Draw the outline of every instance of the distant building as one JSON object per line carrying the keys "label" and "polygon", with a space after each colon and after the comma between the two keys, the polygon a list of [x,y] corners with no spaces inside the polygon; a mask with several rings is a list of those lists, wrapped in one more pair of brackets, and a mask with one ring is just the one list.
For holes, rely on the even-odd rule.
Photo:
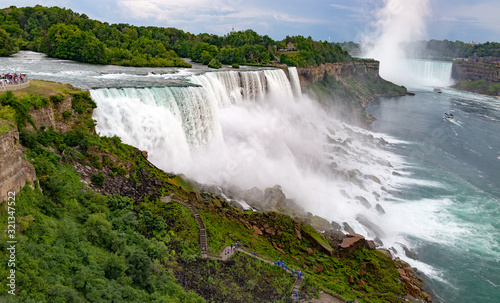
{"label": "distant building", "polygon": [[290,42],[288,42],[287,45],[287,51],[295,51],[296,49],[294,43]]}
{"label": "distant building", "polygon": [[477,45],[481,45],[479,44],[481,43],[473,41],[467,44],[474,46]]}

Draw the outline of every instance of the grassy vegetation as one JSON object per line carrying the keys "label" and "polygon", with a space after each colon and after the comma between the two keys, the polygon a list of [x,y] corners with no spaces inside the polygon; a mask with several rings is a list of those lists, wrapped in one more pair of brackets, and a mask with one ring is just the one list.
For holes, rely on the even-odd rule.
{"label": "grassy vegetation", "polygon": [[472,92],[483,94],[494,96],[500,96],[500,83],[496,83],[490,82],[484,80],[472,81],[468,81],[464,80],[454,85],[454,89],[455,88]]}
{"label": "grassy vegetation", "polygon": [[[137,149],[122,143],[118,137],[109,138],[96,136],[85,119],[89,119],[93,105],[83,93],[50,91],[54,95],[63,94],[64,98],[78,96],[74,106],[81,109],[82,114],[77,116],[83,123],[64,134],[50,129],[41,128],[31,131],[19,124],[20,142],[26,149],[26,157],[35,167],[37,178],[33,188],[26,186],[16,195],[17,239],[16,254],[16,297],[12,300],[20,302],[288,302],[293,277],[276,267],[237,253],[229,262],[200,259],[199,228],[195,218],[187,207],[175,202],[162,203],[160,197],[166,195],[195,204],[206,225],[210,255],[218,255],[223,247],[237,242],[250,251],[257,251],[260,256],[270,260],[284,260],[290,268],[303,270],[307,276],[301,294],[316,295],[322,290],[336,296],[361,302],[402,302],[404,292],[394,263],[379,252],[363,249],[344,259],[322,253],[306,237],[297,235],[297,230],[328,246],[328,242],[311,227],[282,214],[240,211],[232,207],[220,196],[204,193],[196,193],[197,188],[182,178],[164,173],[149,165]],[[0,96],[1,100],[10,100],[15,107],[0,106],[2,117],[12,122],[34,103],[23,94],[18,98],[8,93]],[[7,239],[4,233],[0,240],[0,274],[7,277]],[[5,230],[8,214],[4,207],[0,211],[1,227]],[[61,98],[45,97],[51,106]],[[2,282],[0,292],[5,294],[8,286]],[[86,176],[80,166],[92,171]],[[84,178],[88,178],[91,182],[83,183]]]}

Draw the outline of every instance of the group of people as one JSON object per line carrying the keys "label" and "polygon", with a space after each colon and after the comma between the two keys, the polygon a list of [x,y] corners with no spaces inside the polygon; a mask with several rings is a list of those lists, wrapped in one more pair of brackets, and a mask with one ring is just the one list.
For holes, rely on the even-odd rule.
{"label": "group of people", "polygon": [[231,254],[231,253],[237,249],[237,244],[238,246],[237,242],[236,244],[233,245],[232,243],[230,246],[230,248],[229,248],[225,250],[224,249],[224,254],[227,255]]}
{"label": "group of people", "polygon": [[24,83],[28,81],[28,78],[26,74],[9,73],[5,74],[5,73],[0,75],[0,85],[3,86],[16,84],[20,84]]}

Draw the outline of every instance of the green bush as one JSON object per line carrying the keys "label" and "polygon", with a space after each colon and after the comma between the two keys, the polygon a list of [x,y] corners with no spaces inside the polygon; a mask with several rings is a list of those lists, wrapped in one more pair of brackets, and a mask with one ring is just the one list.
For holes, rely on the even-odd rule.
{"label": "green bush", "polygon": [[68,120],[70,119],[72,115],[71,111],[67,110],[63,112],[62,115],[63,119],[67,121]]}
{"label": "green bush", "polygon": [[49,97],[50,101],[51,101],[55,104],[62,103],[60,102],[64,101],[64,96],[62,94],[58,94],[56,95],[52,95]]}
{"label": "green bush", "polygon": [[209,62],[208,67],[218,69],[222,67],[222,64],[215,58],[214,58]]}
{"label": "green bush", "polygon": [[104,174],[101,172],[97,172],[99,173],[93,174],[91,176],[91,181],[94,186],[99,187],[99,188],[104,186],[105,178]]}

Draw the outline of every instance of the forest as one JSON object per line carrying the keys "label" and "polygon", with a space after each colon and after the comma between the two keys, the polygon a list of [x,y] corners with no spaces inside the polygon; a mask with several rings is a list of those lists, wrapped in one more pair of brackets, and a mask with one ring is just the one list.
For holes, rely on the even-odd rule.
{"label": "forest", "polygon": [[[30,50],[44,53],[51,57],[95,64],[110,64],[130,66],[168,67],[172,66],[189,67],[191,66],[181,58],[190,58],[195,62],[206,64],[217,69],[224,64],[235,66],[242,65],[261,65],[282,64],[305,67],[330,62],[341,62],[353,60],[348,54],[339,47],[326,42],[315,41],[310,37],[306,38],[301,36],[287,37],[281,41],[275,41],[266,35],[260,35],[250,29],[243,31],[234,31],[223,36],[203,33],[197,35],[174,28],[147,27],[124,24],[111,24],[89,19],[87,15],[56,7],[49,8],[38,5],[34,7],[18,8],[14,6],[0,10],[0,56],[10,55],[22,50]],[[278,52],[290,42],[294,43],[297,52]]]}

